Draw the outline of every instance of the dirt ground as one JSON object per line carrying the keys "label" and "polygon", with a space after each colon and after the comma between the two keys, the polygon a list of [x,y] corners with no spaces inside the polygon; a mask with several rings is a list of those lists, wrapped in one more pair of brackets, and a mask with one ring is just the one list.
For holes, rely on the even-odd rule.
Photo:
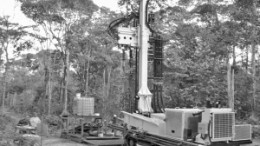
{"label": "dirt ground", "polygon": [[[47,138],[49,139],[44,139],[42,143],[42,146],[88,146],[90,145],[77,143],[67,140],[58,138]],[[254,139],[252,144],[248,145],[242,145],[245,146],[260,146],[260,139]]]}
{"label": "dirt ground", "polygon": [[45,138],[44,140],[43,138],[42,145],[43,146],[89,146],[86,144],[82,144],[73,142],[68,140],[57,138]]}
{"label": "dirt ground", "polygon": [[245,146],[260,146],[260,138],[256,138],[258,139],[254,139],[252,144],[246,145],[242,145]]}

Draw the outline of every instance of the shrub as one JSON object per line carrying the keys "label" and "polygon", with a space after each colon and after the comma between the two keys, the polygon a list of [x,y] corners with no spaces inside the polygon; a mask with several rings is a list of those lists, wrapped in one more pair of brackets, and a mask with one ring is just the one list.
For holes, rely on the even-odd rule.
{"label": "shrub", "polygon": [[1,145],[7,145],[17,137],[17,133],[16,135],[15,130],[16,121],[14,119],[7,115],[0,115],[0,141]]}

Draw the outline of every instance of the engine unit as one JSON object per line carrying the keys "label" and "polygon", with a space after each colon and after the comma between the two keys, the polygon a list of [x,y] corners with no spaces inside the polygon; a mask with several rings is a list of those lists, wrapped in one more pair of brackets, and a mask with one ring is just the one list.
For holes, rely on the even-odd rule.
{"label": "engine unit", "polygon": [[[234,133],[235,118],[235,114],[231,109],[227,108],[223,108],[217,109],[213,108],[211,109],[205,109],[205,110],[202,114],[202,122],[199,124],[199,130],[202,129],[201,125],[202,125],[208,126],[207,127],[203,129],[207,129],[210,133],[209,134],[212,142],[227,141],[228,141],[232,140]],[[202,124],[201,123],[205,123],[203,124]]]}
{"label": "engine unit", "polygon": [[199,121],[200,123],[201,117],[199,116],[195,116],[193,115],[197,113],[202,111],[199,109],[165,109],[166,119],[165,117],[166,127],[166,135],[171,136],[169,137],[177,138],[183,140],[192,139],[193,137],[197,132],[198,126]]}

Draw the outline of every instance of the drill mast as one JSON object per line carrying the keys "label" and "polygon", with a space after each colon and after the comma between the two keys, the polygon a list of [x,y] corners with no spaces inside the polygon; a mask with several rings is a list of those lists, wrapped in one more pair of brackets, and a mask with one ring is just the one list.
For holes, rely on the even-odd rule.
{"label": "drill mast", "polygon": [[148,49],[149,45],[148,40],[149,42],[149,36],[151,33],[146,25],[147,20],[146,7],[148,0],[142,0],[140,4],[140,12],[139,16],[140,24],[140,28],[138,40],[139,41],[138,43],[140,48],[139,53],[139,88],[138,95],[139,99],[138,104],[138,108],[139,112],[143,113],[146,112],[151,112],[153,111],[151,106],[152,96],[152,95],[149,89],[148,88]]}

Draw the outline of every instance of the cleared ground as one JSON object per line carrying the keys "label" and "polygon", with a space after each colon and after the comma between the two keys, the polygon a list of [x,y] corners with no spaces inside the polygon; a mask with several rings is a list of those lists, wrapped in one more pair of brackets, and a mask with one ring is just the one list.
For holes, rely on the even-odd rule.
{"label": "cleared ground", "polygon": [[[44,139],[42,143],[42,146],[89,146],[91,145],[76,143],[65,139],[55,138],[47,138],[49,139]],[[253,143],[249,145],[244,145],[247,146],[260,146],[260,139],[254,139],[254,142]]]}
{"label": "cleared ground", "polygon": [[75,143],[75,142],[64,139],[56,138],[49,138],[47,139],[43,139],[42,144],[42,146],[89,146],[86,144]]}
{"label": "cleared ground", "polygon": [[260,146],[260,138],[258,139],[254,139],[252,144],[248,145],[244,145],[247,146]]}

